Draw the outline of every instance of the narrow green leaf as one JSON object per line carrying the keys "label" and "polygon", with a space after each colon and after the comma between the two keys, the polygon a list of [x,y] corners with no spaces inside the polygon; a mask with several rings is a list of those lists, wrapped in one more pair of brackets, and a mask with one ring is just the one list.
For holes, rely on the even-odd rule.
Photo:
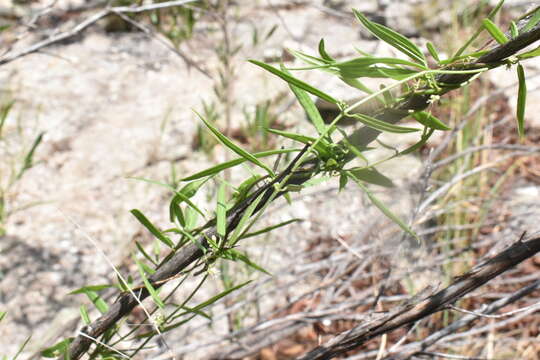
{"label": "narrow green leaf", "polygon": [[145,263],[144,262],[140,262],[140,265],[145,272],[152,275],[157,271],[155,270]]}
{"label": "narrow green leaf", "polygon": [[10,360],[16,360],[22,352],[27,345],[30,340],[32,336],[31,334],[30,336],[28,336],[21,346],[19,348],[17,352],[13,358]]}
{"label": "narrow green leaf", "polygon": [[358,185],[366,194],[372,203],[386,216],[395,223],[403,230],[416,239],[419,243],[421,242],[417,234],[389,209],[364,185],[353,173],[347,172],[347,173]]}
{"label": "narrow green leaf", "polygon": [[230,246],[234,246],[239,240],[241,235],[244,231],[245,226],[254,212],[262,198],[264,194],[259,195],[248,207],[240,219],[238,224],[231,235],[229,240]]}
{"label": "narrow green leaf", "polygon": [[[242,287],[251,282],[251,280],[237,286],[231,288],[200,304],[193,308],[188,311],[196,314],[203,308],[212,304],[223,297],[236,290]],[[193,317],[186,319],[170,325],[163,328],[163,332],[167,332],[182,325],[191,319]],[[141,337],[147,337],[152,335],[154,333],[148,333],[138,336]],[[185,313],[174,316],[172,319],[175,319],[181,316],[185,315]]]}
{"label": "narrow green leaf", "polygon": [[428,41],[426,45],[428,51],[433,58],[437,63],[440,63],[440,58],[437,51],[432,43]]}
{"label": "narrow green leaf", "polygon": [[334,59],[326,52],[324,39],[321,39],[318,45],[318,50],[321,57],[322,58],[327,61],[334,61]]}
{"label": "narrow green leaf", "polygon": [[209,180],[207,179],[202,179],[204,180],[194,181],[189,183],[185,185],[181,188],[179,192],[184,195],[185,195],[186,198],[190,198],[194,196],[202,186],[203,185]]}
{"label": "narrow green leaf", "polygon": [[275,26],[274,24],[270,30],[269,30],[264,38],[265,41],[269,39],[274,33],[278,28],[278,26],[276,23]]}
{"label": "narrow green leaf", "polygon": [[[334,178],[331,176],[320,176],[318,177],[314,177],[305,182],[301,185],[297,185],[297,186],[301,186],[302,189],[314,186],[317,186]],[[290,185],[287,187],[288,188]]]}
{"label": "narrow green leaf", "polygon": [[340,80],[341,80],[348,85],[360,90],[368,94],[372,94],[374,91],[369,88],[363,83],[359,80],[355,78],[346,77],[342,76],[339,76]]}
{"label": "narrow green leaf", "polygon": [[106,302],[101,298],[97,292],[90,290],[82,288],[83,289],[85,289],[81,292],[84,293],[91,301],[96,307],[101,314],[105,314],[108,310],[109,308]]}
{"label": "narrow green leaf", "polygon": [[[67,355],[67,352],[69,348],[69,345],[73,342],[74,338],[67,338],[50,347],[45,349],[41,351],[41,356],[48,358],[55,358],[65,354]],[[64,359],[69,359],[68,357],[64,357]]]}
{"label": "narrow green leaf", "polygon": [[531,58],[536,57],[540,55],[540,46],[530,51],[520,54],[516,55],[519,60]]}
{"label": "narrow green leaf", "polygon": [[223,240],[226,235],[226,229],[227,225],[226,218],[227,205],[225,195],[226,188],[223,182],[218,189],[217,203],[216,212],[216,225],[218,236],[219,234]]}
{"label": "narrow green leaf", "polygon": [[178,317],[185,316],[183,315],[189,314],[193,314],[202,316],[208,319],[209,320],[211,320],[211,316],[208,314],[200,310],[195,309],[190,307],[184,306],[183,306],[180,308],[186,310],[186,311],[180,314],[178,314]]}
{"label": "narrow green leaf", "polygon": [[338,100],[322,91],[292,76],[287,74],[280,70],[264,63],[254,60],[248,60],[252,63],[259,66],[268,71],[281,78],[288,83],[293,85],[306,91],[322,99],[335,104],[339,104]]}
{"label": "narrow green leaf", "polygon": [[537,25],[540,20],[540,7],[537,7],[536,9],[528,21],[526,25],[522,28],[521,32],[523,33],[529,31],[534,27]]}
{"label": "narrow green leaf", "polygon": [[485,28],[490,34],[499,44],[503,44],[509,41],[508,39],[502,30],[495,24],[489,19],[483,19],[483,24]]}
{"label": "narrow green leaf", "polygon": [[[315,104],[307,93],[303,90],[291,84],[288,84],[302,107],[305,111],[308,117],[316,129],[319,135],[323,134],[326,130],[326,126]],[[286,74],[290,74],[283,66],[282,69]]]}
{"label": "narrow green leaf", "polygon": [[185,220],[186,224],[185,225],[185,229],[188,230],[194,229],[197,224],[198,220],[198,217],[199,213],[195,211],[190,207],[187,207],[185,213]]}
{"label": "narrow green leaf", "polygon": [[524,124],[524,119],[526,102],[527,90],[524,71],[522,64],[517,64],[517,72],[519,83],[517,103],[517,119],[518,133],[521,139],[525,136]]}
{"label": "narrow green leaf", "polygon": [[271,276],[272,274],[270,273],[265,269],[251,260],[247,255],[238,251],[234,249],[229,249],[225,257],[228,255],[232,258],[230,259],[236,261],[241,261],[250,267],[251,267],[256,270],[264,273]]}
{"label": "narrow green leaf", "polygon": [[427,70],[427,67],[414,62],[402,59],[397,58],[383,57],[364,57],[360,58],[357,58],[341,62],[337,62],[330,65],[340,68],[345,67],[349,67],[356,68],[360,69],[368,67],[372,65],[380,64],[391,65],[404,65],[413,67],[418,68],[423,70]]}
{"label": "narrow green leaf", "polygon": [[378,119],[362,114],[347,114],[347,116],[354,117],[367,126],[372,128],[383,132],[404,133],[414,132],[419,131],[419,129],[394,125]]}
{"label": "narrow green leaf", "polygon": [[177,220],[179,224],[183,227],[185,226],[185,219],[181,208],[178,202],[172,201],[171,200],[169,207],[170,221],[174,223],[175,219]]}
{"label": "narrow green leaf", "polygon": [[132,177],[131,179],[139,180],[164,187],[176,194],[180,199],[188,204],[190,209],[191,208],[196,211],[204,217],[205,217],[204,213],[192,202],[189,199],[189,197],[180,192],[176,191],[176,189],[170,185],[168,184],[162,183],[158,181],[147,179],[136,177]]}
{"label": "narrow green leaf", "polygon": [[12,108],[14,104],[14,101],[11,101],[4,105],[3,105],[1,109],[0,110],[0,137],[2,134],[2,130],[8,115]]}
{"label": "narrow green leaf", "polygon": [[432,135],[434,133],[435,129],[431,128],[428,129],[430,130],[426,132],[417,143],[402,151],[397,155],[400,156],[408,154],[414,152],[423,146]]}
{"label": "narrow green leaf", "polygon": [[406,37],[383,25],[372,22],[360,12],[354,9],[352,9],[357,19],[363,24],[365,28],[378,38],[408,56],[415,61],[423,66],[427,66],[425,58],[421,50]]}
{"label": "narrow green leaf", "polygon": [[[206,169],[195,174],[181,179],[182,182],[195,180],[203,178],[209,176],[217,174],[222,171],[229,168],[239,165],[247,160],[243,158],[239,158],[225,162],[216,166]],[[274,155],[296,152],[302,151],[301,149],[281,149],[277,150],[271,150],[253,154],[253,156],[259,158],[266,157]]]}
{"label": "narrow green leaf", "polygon": [[348,176],[342,172],[340,173],[339,182],[339,192],[341,192],[346,186],[348,182]]}
{"label": "narrow green leaf", "polygon": [[135,260],[140,274],[146,289],[147,289],[154,302],[159,308],[164,309],[165,305],[161,299],[160,299],[158,291],[154,288],[148,279],[142,265],[143,264],[136,259]]}
{"label": "narrow green leaf", "polygon": [[87,291],[94,291],[94,292],[103,290],[104,289],[113,287],[113,286],[108,284],[105,284],[101,285],[91,285],[82,287],[78,289],[72,291],[67,294],[73,295],[76,294],[86,294]]}
{"label": "narrow green leaf", "polygon": [[145,250],[141,244],[137,241],[135,241],[136,246],[140,253],[149,261],[155,266],[159,265],[157,264],[152,258]]}
{"label": "narrow green leaf", "polygon": [[335,66],[338,70],[340,76],[347,78],[359,78],[363,77],[374,78],[391,78],[395,80],[401,80],[415,74],[419,71],[410,69],[400,68],[394,68],[374,66],[364,67],[359,67],[352,64],[336,64]]}
{"label": "narrow green leaf", "polygon": [[412,114],[412,117],[421,124],[425,126],[433,129],[447,131],[452,129],[449,127],[440,120],[428,112],[423,111]]}
{"label": "narrow green leaf", "polygon": [[2,311],[0,311],[0,322],[3,320],[7,313],[8,312]]}
{"label": "narrow green leaf", "polygon": [[466,60],[470,58],[479,58],[489,52],[488,50],[482,50],[471,53],[468,53],[454,58],[443,60],[441,60],[440,65],[447,65],[455,62],[461,60]]}
{"label": "narrow green leaf", "polygon": [[510,26],[510,30],[512,38],[516,38],[519,34],[519,30],[515,22],[513,21],[511,21]]}
{"label": "narrow green leaf", "polygon": [[91,322],[88,312],[85,305],[84,304],[80,306],[80,311],[81,317],[83,321],[86,325],[89,325]]}
{"label": "narrow green leaf", "polygon": [[198,311],[214,303],[220,299],[237,290],[241,288],[250,283],[251,283],[251,280],[245,282],[230,288],[211,298],[199,304],[193,308],[191,309]]}
{"label": "narrow green leaf", "polygon": [[357,47],[354,47],[355,50],[361,55],[367,57],[372,57],[375,56],[371,54],[366,52],[361,49]]}
{"label": "narrow green leaf", "polygon": [[259,182],[262,177],[261,175],[255,174],[242,182],[237,188],[234,193],[233,197],[237,203],[243,200],[248,196],[250,191],[257,182]]}
{"label": "narrow green leaf", "polygon": [[325,69],[327,69],[329,63],[333,62],[334,61],[330,61],[310,55],[296,50],[291,49],[287,49],[288,52],[296,58],[306,63],[315,67],[320,67],[321,70],[325,71]]}
{"label": "narrow green leaf", "polygon": [[28,152],[25,157],[23,161],[23,165],[18,174],[17,175],[17,179],[20,179],[26,170],[30,169],[33,165],[33,158],[35,151],[41,142],[45,133],[41,132],[36,138],[33,143],[30,150]]}
{"label": "narrow green leaf", "polygon": [[136,209],[132,209],[130,212],[134,215],[141,224],[148,230],[159,240],[169,247],[174,249],[174,243],[167,236],[163,235],[161,231],[156,228],[140,211]]}
{"label": "narrow green leaf", "polygon": [[268,172],[270,176],[275,176],[274,172],[266,165],[260,161],[253,155],[232,142],[230,139],[223,134],[215,127],[209,122],[196,112],[196,114],[204,123],[210,130],[223,144],[234,152],[248,161],[262,168]]}
{"label": "narrow green leaf", "polygon": [[203,235],[210,246],[213,250],[218,251],[219,251],[220,247],[217,241],[214,241],[215,238],[209,237],[204,234]]}
{"label": "narrow green leaf", "polygon": [[45,133],[41,132],[36,138],[33,143],[30,150],[29,151],[25,157],[24,162],[25,169],[26,169],[30,168],[33,164],[33,156],[37,147],[41,142]]}
{"label": "narrow green leaf", "polygon": [[[308,136],[294,133],[287,132],[275,129],[268,129],[269,132],[288,138],[289,138],[302,143],[308,145],[315,143],[316,139]],[[314,149],[319,153],[321,157],[326,158],[330,156],[329,144],[326,141],[322,140],[315,145]]]}
{"label": "narrow green leaf", "polygon": [[301,221],[303,220],[299,218],[295,218],[280,223],[278,224],[267,227],[260,230],[255,231],[241,236],[242,237],[239,238],[244,239],[257,236],[266,233],[270,232],[278,228],[286,226],[292,223]]}
{"label": "narrow green leaf", "polygon": [[117,283],[115,287],[122,291],[129,291],[131,287],[133,284],[133,279],[131,275],[129,275],[127,279],[123,279],[117,274],[116,273]]}
{"label": "narrow green leaf", "polygon": [[358,179],[365,182],[381,186],[390,188],[395,186],[391,179],[387,177],[381,173],[376,169],[372,167],[368,168],[352,169],[346,171],[352,174]]}

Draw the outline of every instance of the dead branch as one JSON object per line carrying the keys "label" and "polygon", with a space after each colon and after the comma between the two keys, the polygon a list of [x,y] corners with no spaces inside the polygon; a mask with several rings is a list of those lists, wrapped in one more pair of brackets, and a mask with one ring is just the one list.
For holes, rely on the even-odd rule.
{"label": "dead branch", "polygon": [[345,352],[359,347],[374,338],[404,326],[410,325],[432,314],[445,309],[447,305],[451,304],[519,263],[533,256],[540,251],[540,237],[536,237],[524,242],[520,240],[494,257],[462,276],[457,278],[451,285],[435,294],[416,304],[406,304],[396,309],[376,320],[366,324],[362,324],[336,337],[324,345],[318,347],[298,359],[304,360],[330,359]]}

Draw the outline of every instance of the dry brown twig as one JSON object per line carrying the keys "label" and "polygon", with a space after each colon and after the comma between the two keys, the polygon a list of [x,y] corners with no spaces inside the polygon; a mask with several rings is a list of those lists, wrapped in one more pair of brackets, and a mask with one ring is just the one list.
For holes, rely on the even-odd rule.
{"label": "dry brown twig", "polygon": [[476,267],[466,274],[456,279],[451,285],[420,302],[415,304],[406,304],[396,309],[376,320],[366,324],[362,324],[338,336],[327,343],[314,349],[298,359],[305,360],[329,359],[360,346],[370,340],[404,326],[411,325],[427,316],[447,308],[447,306],[486,283],[490,280],[525,260],[533,256],[540,251],[540,237],[536,236],[525,241],[519,240],[508,248],[484,263]]}

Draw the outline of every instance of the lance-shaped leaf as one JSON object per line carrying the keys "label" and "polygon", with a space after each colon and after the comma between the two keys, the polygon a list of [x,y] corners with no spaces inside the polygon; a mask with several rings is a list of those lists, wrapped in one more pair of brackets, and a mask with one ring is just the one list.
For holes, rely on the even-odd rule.
{"label": "lance-shaped leaf", "polygon": [[204,213],[185,195],[181,192],[176,191],[176,189],[170,185],[153,180],[135,177],[131,179],[140,180],[146,182],[164,187],[170,190],[176,194],[175,196],[179,197],[180,199],[188,204],[190,208],[192,208],[204,217],[205,217]]}
{"label": "lance-shaped leaf", "polygon": [[357,10],[353,9],[353,11],[358,20],[363,24],[365,28],[378,38],[405,54],[418,63],[424,66],[427,66],[425,57],[420,49],[406,37],[387,27],[370,21],[370,20]]}
{"label": "lance-shaped leaf", "polygon": [[372,128],[383,132],[404,133],[415,132],[420,130],[416,128],[405,127],[394,125],[378,119],[362,114],[348,114],[348,116],[353,117],[357,119],[361,122],[367,126]]}
{"label": "lance-shaped leaf", "polygon": [[306,91],[320,98],[332,103],[337,104],[340,102],[330,95],[290,75],[282,71],[267,64],[254,60],[248,60],[253,64],[257,65],[281,78],[288,83],[293,85]]}
{"label": "lance-shaped leaf", "polygon": [[209,129],[223,144],[234,152],[248,161],[262,168],[268,172],[271,177],[275,175],[273,171],[266,165],[259,160],[252,154],[238,146],[209,122],[196,112],[196,114],[204,123]]}
{"label": "lance-shaped leaf", "polygon": [[418,71],[410,69],[400,68],[393,68],[376,66],[362,67],[357,66],[353,63],[346,63],[344,64],[337,64],[333,65],[339,70],[339,75],[346,78],[359,78],[363,77],[374,78],[390,78],[396,80],[401,80],[406,78],[414,74],[418,73]]}
{"label": "lance-shaped leaf", "polygon": [[267,270],[263,268],[259,265],[254,262],[245,254],[234,249],[228,249],[223,255],[224,258],[227,259],[234,261],[241,261],[245,263],[247,265],[258,271],[262,272],[268,275],[272,275]]}
{"label": "lance-shaped leaf", "polygon": [[[305,111],[309,119],[312,123],[320,135],[326,132],[326,127],[318,109],[313,101],[307,93],[307,92],[296,86],[289,84],[290,87],[302,107]],[[283,66],[281,70],[290,75],[290,74]]]}
{"label": "lance-shaped leaf", "polygon": [[132,209],[130,212],[134,215],[141,224],[145,227],[159,240],[166,245],[171,248],[174,248],[174,243],[167,236],[163,235],[161,231],[156,228],[138,209]]}
{"label": "lance-shaped leaf", "polygon": [[[204,170],[189,176],[181,179],[182,182],[186,181],[190,181],[200,179],[209,176],[217,174],[222,171],[233,167],[243,163],[247,160],[244,158],[240,158],[231,160]],[[273,150],[256,153],[252,155],[258,158],[266,157],[274,155],[296,152],[300,151],[302,149],[281,149],[277,150]]]}
{"label": "lance-shaped leaf", "polygon": [[483,24],[486,29],[490,34],[499,44],[503,44],[509,41],[508,39],[502,30],[494,23],[490,20],[488,19],[483,19]]}
{"label": "lance-shaped leaf", "polygon": [[318,49],[319,53],[324,60],[329,62],[333,62],[335,60],[326,52],[324,39],[321,39],[318,45]]}
{"label": "lance-shaped leaf", "polygon": [[59,355],[64,355],[64,359],[69,359],[69,358],[67,353],[69,349],[69,345],[73,342],[74,338],[68,338],[59,342],[52,346],[41,351],[41,356],[48,358],[55,358],[61,356]]}
{"label": "lance-shaped leaf", "polygon": [[443,131],[451,130],[451,128],[449,127],[440,120],[431,114],[427,112],[423,111],[416,113],[412,115],[419,123],[427,127],[438,130],[445,130]]}
{"label": "lance-shaped leaf", "polygon": [[266,233],[267,233],[278,228],[288,225],[294,222],[298,222],[303,220],[299,218],[295,218],[268,227],[243,235],[241,235],[240,239],[244,239],[260,235]]}
{"label": "lance-shaped leaf", "polygon": [[[268,131],[275,134],[300,142],[306,145],[314,144],[316,140],[315,138],[304,135],[288,132],[283,131],[275,129],[269,129]],[[326,158],[330,156],[329,144],[325,140],[321,140],[315,145],[314,149],[318,152],[321,157]]]}
{"label": "lance-shaped leaf", "polygon": [[165,305],[159,296],[158,290],[155,289],[150,282],[147,277],[142,263],[135,259],[140,274],[146,289],[147,289],[155,304],[162,309],[166,306]]}
{"label": "lance-shaped leaf", "polygon": [[540,46],[530,51],[517,55],[517,57],[519,60],[531,58],[536,57],[540,55]]}
{"label": "lance-shaped leaf", "polygon": [[524,137],[524,118],[526,101],[527,91],[524,70],[522,65],[518,64],[517,68],[517,72],[519,83],[517,103],[517,121],[518,133],[521,139]]}
{"label": "lance-shaped leaf", "polygon": [[437,63],[440,63],[440,58],[437,51],[432,43],[428,41],[426,45],[428,51],[433,58]]}
{"label": "lance-shaped leaf", "polygon": [[216,224],[217,232],[224,240],[226,233],[226,225],[227,227],[226,218],[227,206],[226,201],[225,190],[225,184],[223,183],[219,186],[217,199],[216,216]]}
{"label": "lance-shaped leaf", "polygon": [[331,63],[335,61],[334,60],[330,61],[314,56],[292,49],[287,49],[288,52],[296,58],[306,63],[307,64],[311,65],[315,68],[319,68],[320,67],[322,71],[323,70]]}
{"label": "lance-shaped leaf", "polygon": [[358,179],[365,182],[385,187],[394,187],[392,180],[381,173],[375,168],[371,167],[372,168],[366,168],[354,169],[346,170],[352,174]]}
{"label": "lance-shaped leaf", "polygon": [[333,66],[340,67],[355,67],[359,69],[378,64],[391,65],[404,65],[426,70],[426,67],[417,63],[409,61],[404,59],[385,57],[361,57],[341,62],[337,62],[331,65]]}
{"label": "lance-shaped leaf", "polygon": [[417,234],[389,209],[364,185],[354,174],[350,172],[345,173],[354,180],[357,184],[366,194],[372,203],[386,216],[399,226],[403,230],[416,239],[419,243],[421,242]]}

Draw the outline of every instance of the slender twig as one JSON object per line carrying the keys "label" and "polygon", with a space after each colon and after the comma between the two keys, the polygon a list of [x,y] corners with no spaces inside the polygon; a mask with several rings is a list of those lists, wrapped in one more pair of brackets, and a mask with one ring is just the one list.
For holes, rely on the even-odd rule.
{"label": "slender twig", "polygon": [[[456,333],[458,329],[468,326],[470,324],[479,318],[476,314],[471,314],[465,316],[442,329],[430,335],[421,341],[409,344],[395,350],[394,354],[399,354],[399,356],[393,355],[389,356],[384,360],[399,359],[406,359],[415,354],[428,348],[440,340]],[[509,304],[513,303],[540,288],[540,280],[538,280],[512,294],[506,296],[494,302],[478,312],[484,314],[490,314],[500,309]],[[470,336],[470,333],[459,334],[465,336]]]}

